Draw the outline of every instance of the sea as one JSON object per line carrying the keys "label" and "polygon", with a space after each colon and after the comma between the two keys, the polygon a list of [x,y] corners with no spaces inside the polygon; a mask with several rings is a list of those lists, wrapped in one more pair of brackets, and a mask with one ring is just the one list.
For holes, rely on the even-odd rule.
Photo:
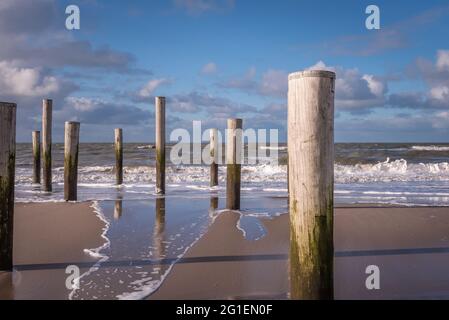
{"label": "sea", "polygon": [[[369,203],[411,205],[443,206],[449,204],[449,144],[412,143],[338,143],[335,146],[335,202],[340,204]],[[78,197],[80,201],[125,199],[130,200],[143,200],[154,196],[155,175],[155,152],[151,145],[135,143],[124,144],[124,184],[119,187],[115,185],[114,165],[115,157],[113,144],[105,143],[80,144],[79,157],[78,187]],[[32,163],[31,144],[18,144],[16,154],[16,202],[62,201],[63,197],[63,144],[53,144],[53,172],[54,192],[48,194],[41,191],[40,186],[32,184]],[[275,164],[263,160],[255,164],[242,166],[242,192],[246,195],[287,196],[287,168],[286,164],[287,146],[279,143],[277,152],[279,161]],[[174,165],[169,159],[171,145],[167,147],[167,170],[166,174],[168,194],[197,194],[209,190],[209,167],[205,165]],[[212,190],[221,194],[225,188],[226,166],[220,166],[219,171],[220,186]]]}
{"label": "sea", "polygon": [[[219,187],[209,187],[209,165],[195,165],[175,164],[169,159],[173,146],[167,146],[166,195],[162,197],[155,193],[155,151],[152,145],[141,143],[128,143],[124,145],[124,184],[116,186],[114,169],[115,159],[114,146],[110,143],[81,143],[79,151],[78,186],[78,201],[91,201],[93,211],[106,223],[101,235],[104,239],[104,244],[97,248],[85,248],[84,253],[96,259],[95,263],[79,277],[79,285],[69,293],[69,299],[140,299],[148,297],[160,287],[174,265],[205,233],[218,215],[225,210],[226,166],[219,166]],[[421,143],[336,143],[335,150],[334,179],[335,183],[334,202],[339,205],[368,204],[415,206],[447,206],[449,202],[449,144]],[[245,152],[245,161],[242,167],[241,205],[240,218],[236,226],[248,241],[257,241],[267,235],[262,219],[272,219],[287,212],[287,145],[280,144],[274,147],[259,146],[261,153],[277,155],[276,159],[267,157],[247,164],[249,157]],[[17,144],[16,157],[16,202],[63,202],[63,161],[64,149],[62,144],[53,144],[53,193],[42,192],[40,185],[32,185],[32,159],[31,144]],[[189,156],[193,159],[193,146],[189,146]]]}

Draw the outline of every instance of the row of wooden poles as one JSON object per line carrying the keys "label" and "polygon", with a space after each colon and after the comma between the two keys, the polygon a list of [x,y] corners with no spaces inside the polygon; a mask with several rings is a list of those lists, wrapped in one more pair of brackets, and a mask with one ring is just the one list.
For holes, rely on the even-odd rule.
{"label": "row of wooden poles", "polygon": [[[52,192],[51,138],[52,100],[47,99],[43,101],[42,126],[43,137],[41,146],[40,131],[32,131],[33,172],[32,180],[34,184],[41,184],[41,171],[43,172],[42,187],[45,192]],[[64,200],[69,201],[77,201],[78,159],[80,126],[79,122],[67,121],[65,125],[64,146]],[[233,210],[240,209],[240,173],[241,167],[238,155],[237,141],[240,136],[237,130],[242,129],[242,119],[228,119],[228,138],[230,142],[228,145],[227,170],[227,208]],[[155,150],[156,172],[156,182],[155,187],[157,195],[165,195],[166,160],[165,149],[165,97],[155,97],[155,134],[156,146]],[[116,162],[115,166],[116,184],[120,186],[123,182],[123,128],[115,128],[114,133],[114,146]],[[218,186],[218,130],[214,127],[210,132],[210,154],[211,158],[210,173],[210,187]],[[41,162],[41,149],[43,158]]]}
{"label": "row of wooden poles", "polygon": [[[290,260],[291,298],[328,299],[333,298],[333,186],[334,136],[334,100],[335,72],[314,70],[298,72],[289,75],[288,106],[288,184],[291,250]],[[11,270],[13,266],[12,253],[14,199],[16,116],[16,104],[0,102],[0,270]],[[52,100],[44,100],[42,122],[42,148],[40,148],[40,132],[33,132],[34,175],[33,182],[40,183],[40,150],[42,150],[42,187],[44,191],[52,192],[51,157]],[[228,126],[226,152],[227,174],[227,209],[240,209],[240,189],[241,165],[237,158],[237,147],[241,145],[237,140],[237,129],[242,129],[242,119],[228,119]],[[64,198],[69,201],[77,199],[77,172],[80,123],[76,122],[65,122],[64,173]],[[165,97],[157,97],[155,102],[156,134],[156,193],[165,195]],[[117,184],[123,184],[123,136],[122,129],[115,129],[116,174]],[[211,170],[211,186],[218,185],[218,168],[217,161],[212,161]],[[213,129],[211,133],[211,156],[216,160],[217,130]]]}

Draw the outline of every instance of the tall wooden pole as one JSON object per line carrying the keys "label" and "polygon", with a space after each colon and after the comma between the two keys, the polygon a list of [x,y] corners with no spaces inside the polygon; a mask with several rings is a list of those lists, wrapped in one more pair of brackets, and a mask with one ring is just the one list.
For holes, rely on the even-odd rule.
{"label": "tall wooden pole", "polygon": [[64,157],[64,199],[67,201],[77,201],[77,188],[78,166],[79,137],[80,126],[80,122],[65,122],[65,134]]}
{"label": "tall wooden pole", "polygon": [[33,163],[33,177],[32,182],[35,184],[40,184],[41,182],[40,178],[41,174],[41,152],[40,147],[41,149],[40,140],[40,131],[33,131],[32,134],[32,141]]}
{"label": "tall wooden pole", "polygon": [[155,115],[156,121],[155,125],[156,131],[155,133],[156,137],[156,194],[165,194],[165,97],[155,97]]}
{"label": "tall wooden pole", "polygon": [[210,173],[210,186],[213,187],[218,185],[218,130],[215,128],[211,129],[210,130],[210,154],[211,158]]}
{"label": "tall wooden pole", "polygon": [[227,126],[228,126],[227,133],[226,157],[227,169],[227,183],[226,188],[227,200],[226,199],[227,209],[236,210],[240,210],[240,198],[241,178],[242,148],[242,119],[228,119]]}
{"label": "tall wooden pole", "polygon": [[291,298],[296,299],[333,299],[333,201],[334,157],[334,98],[335,72],[317,71],[296,72],[289,75],[288,106],[288,157],[290,229],[291,245],[290,259],[291,269]]}
{"label": "tall wooden pole", "polygon": [[116,184],[120,186],[123,182],[123,138],[122,129],[120,128],[116,128],[114,132],[115,132],[115,147],[116,165],[115,169],[116,173]]}
{"label": "tall wooden pole", "polygon": [[16,143],[15,139],[16,133],[16,103],[0,102],[0,271],[11,271],[13,266],[13,233],[14,211],[14,197],[15,175],[15,157]]}
{"label": "tall wooden pole", "polygon": [[44,99],[43,102],[42,127],[42,148],[43,166],[42,164],[43,172],[43,190],[47,192],[52,192],[52,129],[52,100]]}

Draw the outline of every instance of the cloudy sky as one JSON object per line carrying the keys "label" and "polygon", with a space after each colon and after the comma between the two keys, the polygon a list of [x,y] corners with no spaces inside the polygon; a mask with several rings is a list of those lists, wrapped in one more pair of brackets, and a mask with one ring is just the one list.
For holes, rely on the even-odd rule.
{"label": "cloudy sky", "polygon": [[[449,5],[448,1],[324,1],[281,0],[277,1],[243,0],[188,0],[142,1],[80,0],[63,1],[47,0],[0,0],[0,100],[18,102],[18,141],[27,142],[31,140],[31,130],[40,130],[41,100],[48,97],[54,100],[54,141],[62,141],[64,120],[82,121],[81,140],[99,142],[112,141],[114,127],[123,127],[126,142],[154,141],[154,95],[167,96],[167,129],[190,128],[192,120],[203,120],[204,129],[212,126],[223,128],[228,117],[242,117],[246,128],[279,128],[281,140],[285,140],[287,75],[292,72],[309,68],[329,69],[337,72],[335,129],[337,142],[449,142]],[[65,7],[70,4],[77,4],[81,11],[81,29],[70,31],[65,28]],[[370,4],[379,5],[381,15],[381,30],[365,29],[365,8]]]}

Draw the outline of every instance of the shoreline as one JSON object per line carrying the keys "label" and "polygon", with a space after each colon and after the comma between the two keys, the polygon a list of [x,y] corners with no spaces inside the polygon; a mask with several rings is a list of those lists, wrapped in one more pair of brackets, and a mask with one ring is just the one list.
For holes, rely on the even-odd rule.
{"label": "shoreline", "polygon": [[[428,297],[449,298],[449,290],[442,286],[449,278],[444,271],[449,267],[449,235],[449,207],[428,207],[387,206],[375,204],[335,206],[335,259],[335,299],[386,299]],[[240,214],[234,211],[223,211],[208,228],[206,232],[177,260],[156,290],[146,297],[150,300],[183,299],[288,299],[289,291],[289,249],[288,214],[267,218],[259,218],[266,231],[265,236],[258,240],[247,240],[238,226]],[[101,220],[92,202],[72,203],[17,203],[15,220],[14,273],[0,273],[0,299],[68,299],[71,292],[65,286],[66,277],[65,265],[79,263],[81,274],[90,270],[102,257],[90,254],[87,249],[104,247],[107,243],[102,236],[106,234],[107,220]],[[364,284],[366,279],[365,267],[371,264],[379,265],[382,271],[382,291],[366,291]],[[126,267],[127,261],[110,260],[104,263],[103,269]],[[168,214],[182,215],[182,208]]]}

